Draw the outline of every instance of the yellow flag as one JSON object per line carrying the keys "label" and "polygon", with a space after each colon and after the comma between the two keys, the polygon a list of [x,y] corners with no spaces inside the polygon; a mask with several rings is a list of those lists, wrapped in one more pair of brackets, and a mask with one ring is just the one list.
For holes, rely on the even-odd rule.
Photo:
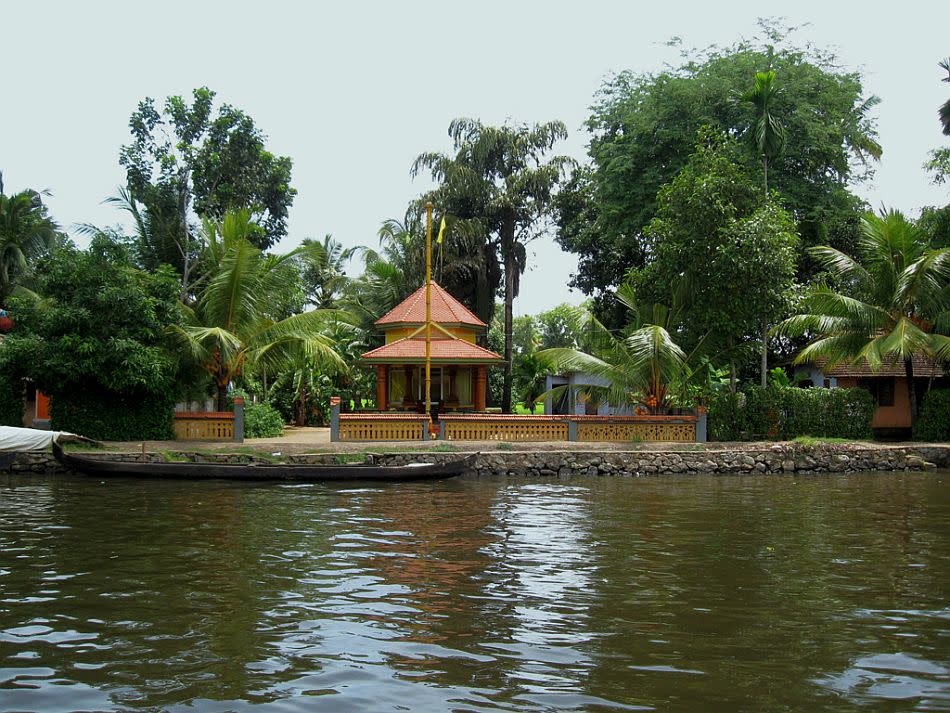
{"label": "yellow flag", "polygon": [[441,244],[443,241],[444,233],[446,226],[446,220],[444,215],[441,220],[439,231],[437,237],[437,244]]}

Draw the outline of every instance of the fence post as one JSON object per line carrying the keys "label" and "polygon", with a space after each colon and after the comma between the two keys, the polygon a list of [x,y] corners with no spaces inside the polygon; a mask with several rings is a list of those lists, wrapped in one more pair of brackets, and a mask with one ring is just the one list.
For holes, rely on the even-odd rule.
{"label": "fence post", "polygon": [[332,396],[330,399],[330,438],[331,442],[338,442],[340,439],[340,419],[341,397],[337,396]]}
{"label": "fence post", "polygon": [[697,414],[696,431],[696,442],[703,443],[707,442],[707,419],[708,415],[706,411],[703,410]]}
{"label": "fence post", "polygon": [[578,423],[573,419],[567,419],[568,431],[568,441],[578,441]]}
{"label": "fence post", "polygon": [[244,432],[245,428],[244,413],[244,397],[237,396],[233,398],[234,410],[233,435],[234,442],[240,443],[244,443]]}

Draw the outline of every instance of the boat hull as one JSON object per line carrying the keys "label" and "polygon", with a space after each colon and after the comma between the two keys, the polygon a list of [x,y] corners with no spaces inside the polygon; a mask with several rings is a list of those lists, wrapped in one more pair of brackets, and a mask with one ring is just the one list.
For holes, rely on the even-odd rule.
{"label": "boat hull", "polygon": [[361,464],[341,465],[279,464],[230,464],[166,462],[150,463],[113,461],[68,454],[55,442],[52,447],[55,458],[64,466],[78,472],[97,477],[133,477],[194,480],[219,479],[261,481],[335,482],[339,481],[372,482],[406,482],[447,479],[460,475],[473,467],[475,455],[447,463],[410,466],[381,466]]}

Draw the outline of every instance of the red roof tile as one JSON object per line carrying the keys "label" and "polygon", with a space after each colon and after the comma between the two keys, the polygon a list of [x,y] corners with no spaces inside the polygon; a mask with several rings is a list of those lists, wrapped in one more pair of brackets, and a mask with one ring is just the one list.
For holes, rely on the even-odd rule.
{"label": "red roof tile", "polygon": [[[840,363],[829,369],[827,365],[827,359],[817,359],[816,364],[823,374],[830,377],[905,377],[905,369],[903,361],[896,360],[883,363],[876,369],[872,369],[865,359],[855,363]],[[913,359],[914,377],[929,377],[933,371],[934,377],[942,377],[947,373],[942,366],[921,353],[915,353]]]}
{"label": "red roof tile", "polygon": [[[431,294],[431,315],[432,321],[442,324],[459,324],[480,327],[486,327],[485,323],[459,302],[437,283],[433,280]],[[424,284],[411,295],[375,323],[379,325],[404,324],[425,324],[425,314],[426,289]]]}
{"label": "red roof tile", "polygon": [[[432,363],[483,362],[501,362],[504,358],[489,350],[459,339],[431,339],[430,359]],[[425,362],[425,340],[416,338],[403,338],[362,354],[362,359],[373,362],[392,363],[404,363]]]}

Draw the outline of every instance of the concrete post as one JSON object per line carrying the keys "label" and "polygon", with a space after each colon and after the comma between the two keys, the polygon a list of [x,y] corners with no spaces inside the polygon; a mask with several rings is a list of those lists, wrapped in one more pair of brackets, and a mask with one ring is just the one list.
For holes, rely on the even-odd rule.
{"label": "concrete post", "polygon": [[244,397],[237,396],[233,398],[234,411],[233,434],[234,442],[240,443],[244,443],[244,433],[245,429],[244,416]]}
{"label": "concrete post", "polygon": [[338,442],[340,439],[340,410],[341,398],[338,396],[334,396],[330,398],[330,406],[331,410],[330,417],[330,434],[331,442]]}
{"label": "concrete post", "polygon": [[698,419],[696,425],[696,442],[704,443],[707,442],[707,421],[708,415],[705,410],[697,414]]}
{"label": "concrete post", "polygon": [[440,419],[439,424],[439,433],[438,440],[445,440],[445,434],[446,426],[444,420]]}
{"label": "concrete post", "polygon": [[578,441],[578,423],[572,419],[567,419],[568,429],[568,441]]}

